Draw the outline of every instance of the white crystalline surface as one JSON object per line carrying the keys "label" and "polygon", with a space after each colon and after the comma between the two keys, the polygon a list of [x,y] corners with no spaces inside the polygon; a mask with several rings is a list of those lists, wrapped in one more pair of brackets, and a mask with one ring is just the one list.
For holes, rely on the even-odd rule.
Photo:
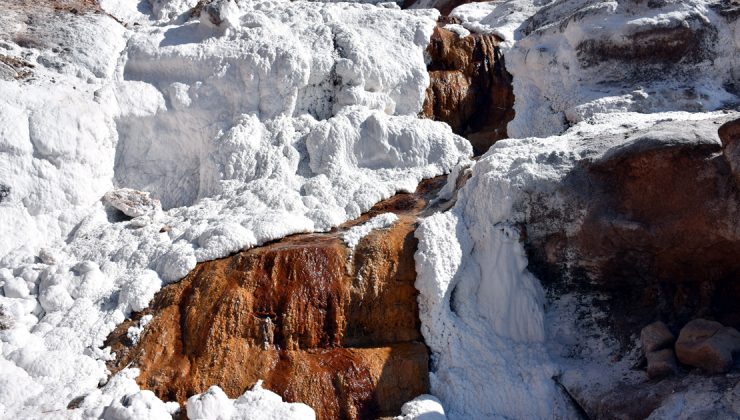
{"label": "white crystalline surface", "polygon": [[189,419],[209,419],[220,420],[239,419],[262,420],[280,419],[287,420],[315,420],[315,413],[311,408],[301,403],[289,403],[283,402],[280,396],[268,390],[263,389],[259,380],[254,387],[235,400],[230,400],[218,386],[213,386],[203,393],[189,397],[187,405],[187,414]]}
{"label": "white crystalline surface", "polygon": [[[735,19],[720,14],[717,9],[718,2],[711,0],[666,0],[662,2],[644,2],[621,0],[581,0],[559,1],[535,0],[501,0],[461,5],[450,14],[462,20],[462,25],[472,32],[493,33],[502,38],[501,48],[505,56],[507,70],[513,75],[516,118],[508,124],[508,135],[513,138],[533,136],[544,137],[562,133],[567,127],[599,113],[622,112],[647,113],[677,111],[704,112],[735,106],[738,102],[737,89],[740,73],[740,26]],[[684,51],[681,57],[672,57],[662,51],[671,48]],[[639,51],[641,42],[651,46],[647,53]],[[666,34],[667,38],[650,41],[661,31]]]}
{"label": "white crystalline surface", "polygon": [[401,415],[395,418],[395,420],[412,420],[416,419],[421,420],[446,420],[444,409],[440,401],[434,396],[424,394],[404,404],[401,409]]}
{"label": "white crystalline surface", "polygon": [[[582,384],[613,383],[630,373],[627,362],[605,368],[606,352],[600,339],[584,339],[565,296],[548,309],[541,284],[526,268],[528,264],[517,227],[526,223],[532,194],[551,195],[551,208],[565,208],[555,190],[578,160],[600,155],[639,130],[648,131],[665,124],[716,132],[714,120],[724,114],[709,111],[736,108],[740,101],[732,91],[740,70],[740,26],[718,13],[712,1],[666,1],[649,8],[646,2],[587,0],[555,1],[507,0],[461,5],[452,12],[470,32],[494,33],[504,40],[501,45],[508,71],[513,73],[516,117],[508,126],[509,135],[518,138],[497,142],[475,165],[452,210],[426,218],[415,232],[419,242],[415,258],[422,334],[431,351],[430,391],[443,402],[448,418],[578,418],[556,382],[557,377],[567,379],[569,366],[551,350],[559,351],[558,333],[585,345],[594,355],[592,366],[579,366]],[[642,57],[608,53],[596,64],[580,58],[579,45],[589,41],[617,47],[631,35],[667,28],[683,28],[700,38],[699,54],[665,66]],[[452,198],[449,181],[444,194]]]}
{"label": "white crystalline surface", "polygon": [[360,225],[352,227],[345,232],[342,237],[345,243],[351,248],[355,248],[363,238],[374,230],[392,227],[391,226],[399,219],[397,215],[393,213],[383,213],[372,218],[366,222]]}
{"label": "white crystalline surface", "polygon": [[[0,19],[2,54],[22,58],[35,66],[31,80],[0,80],[0,182],[8,194],[0,199],[0,378],[0,417],[38,417],[42,414],[64,417],[160,418],[177,408],[137,389],[135,369],[128,369],[109,379],[104,362],[113,356],[101,346],[108,333],[132,311],[142,310],[164,283],[180,280],[200,261],[216,258],[294,233],[327,230],[359,215],[377,202],[400,191],[413,191],[420,180],[447,172],[472,153],[469,145],[443,124],[417,118],[428,82],[423,53],[436,21],[436,11],[407,11],[362,4],[334,4],[282,1],[217,1],[215,13],[186,20],[193,2],[158,0],[132,7],[129,1],[105,0],[101,5],[127,25],[127,29],[104,13],[74,14],[33,7],[10,9]],[[99,199],[115,187],[148,192],[166,209],[127,220],[104,206]],[[271,418],[283,418],[282,405],[271,397],[249,395],[234,402],[234,413],[260,407]],[[66,409],[74,398],[76,409]]]}
{"label": "white crystalline surface", "polygon": [[[566,207],[556,192],[563,179],[580,159],[596,159],[609,151],[618,152],[622,144],[660,124],[685,127],[686,140],[670,134],[665,140],[695,142],[716,132],[716,118],[729,118],[723,113],[694,113],[677,112],[648,114],[626,113],[600,114],[574,126],[560,136],[504,140],[495,144],[472,168],[472,176],[458,194],[455,206],[448,212],[436,214],[424,220],[415,233],[420,242],[415,257],[422,333],[432,352],[431,393],[443,401],[448,418],[571,418],[578,417],[552,378],[569,375],[567,363],[547,353],[569,339],[586,344],[582,331],[564,331],[575,326],[574,312],[562,303],[546,312],[544,293],[539,281],[527,269],[527,260],[517,227],[527,222],[532,194],[552,197],[552,208]],[[608,369],[603,366],[604,352],[588,339],[589,350],[597,354],[588,378],[581,383],[615,382],[631,369],[624,364]],[[660,138],[661,131],[655,129],[654,138]]]}

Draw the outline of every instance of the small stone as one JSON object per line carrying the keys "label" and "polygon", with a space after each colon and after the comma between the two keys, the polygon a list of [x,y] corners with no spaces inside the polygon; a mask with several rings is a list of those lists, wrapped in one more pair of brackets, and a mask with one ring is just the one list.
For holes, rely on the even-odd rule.
{"label": "small stone", "polygon": [[677,369],[677,365],[673,350],[671,349],[664,349],[662,350],[653,351],[646,354],[647,362],[647,373],[650,379],[654,379],[669,376],[676,373]]}
{"label": "small stone", "polygon": [[740,351],[740,332],[733,328],[724,326],[718,322],[701,319],[695,319],[688,323],[681,331],[675,346],[678,359],[681,363],[701,369],[709,373],[725,373],[731,369],[733,361],[733,353]]}
{"label": "small stone", "polygon": [[161,211],[161,205],[159,200],[151,198],[150,193],[127,188],[120,188],[107,192],[103,198],[104,203],[119,210],[128,216],[133,218],[155,214]]}
{"label": "small stone", "polygon": [[643,347],[643,349],[646,355],[652,352],[670,347],[674,343],[675,338],[666,325],[661,320],[648,325],[641,330],[640,337]]}

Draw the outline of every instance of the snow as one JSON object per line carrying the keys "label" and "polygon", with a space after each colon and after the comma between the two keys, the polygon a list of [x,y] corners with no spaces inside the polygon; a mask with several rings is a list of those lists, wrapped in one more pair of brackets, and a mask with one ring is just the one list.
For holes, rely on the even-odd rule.
{"label": "snow", "polygon": [[[12,9],[0,19],[3,53],[32,62],[32,76],[22,81],[0,81],[0,179],[10,192],[0,200],[0,287],[0,359],[7,384],[0,393],[0,416],[38,417],[43,413],[64,417],[161,417],[175,409],[137,387],[135,368],[110,377],[104,362],[114,357],[102,344],[111,330],[133,312],[144,309],[161,286],[180,279],[201,262],[300,232],[326,231],[369,210],[375,203],[400,191],[413,191],[420,180],[445,173],[472,154],[469,144],[443,124],[417,118],[428,81],[423,52],[434,27],[436,11],[402,11],[386,5],[276,1],[216,2],[207,13],[188,21],[189,1],[158,1],[133,9],[129,2],[106,0],[101,4],[126,26],[103,13],[72,15],[39,8]],[[234,413],[265,413],[265,418],[280,418],[284,415],[307,416],[310,409],[283,405],[265,391],[256,390],[233,403]],[[35,43],[14,43],[18,31],[38,37]],[[135,217],[130,219],[105,206],[101,198],[110,191],[107,202]],[[146,205],[122,206],[132,195]],[[80,402],[76,410],[66,409],[72,399]],[[18,22],[29,22],[30,28],[17,29]],[[165,210],[160,212],[153,200],[160,200]]]}
{"label": "snow", "polygon": [[127,338],[129,338],[134,345],[138,343],[143,332],[147,324],[153,319],[153,315],[148,314],[143,316],[142,316],[140,320],[138,321],[137,325],[129,327],[127,334]]}
{"label": "snow", "polygon": [[262,382],[258,381],[251,390],[246,391],[243,395],[235,400],[230,400],[218,386],[212,386],[206,392],[189,397],[187,405],[187,415],[189,419],[212,420],[246,419],[261,420],[279,419],[292,420],[315,420],[315,414],[311,408],[301,403],[283,403],[280,396],[262,388]]}
{"label": "snow", "polygon": [[404,404],[401,409],[401,415],[395,418],[395,420],[446,420],[444,409],[440,401],[435,396],[424,394]]}
{"label": "snow", "polygon": [[391,227],[398,219],[397,215],[393,213],[383,213],[372,218],[366,222],[356,226],[352,227],[342,234],[342,238],[349,248],[354,249],[362,239],[373,231],[379,229],[383,229]]}

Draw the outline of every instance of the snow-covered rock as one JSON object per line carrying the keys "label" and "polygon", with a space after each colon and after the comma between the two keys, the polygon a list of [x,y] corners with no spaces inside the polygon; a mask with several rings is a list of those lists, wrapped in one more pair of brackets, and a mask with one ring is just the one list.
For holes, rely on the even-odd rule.
{"label": "snow-covered rock", "polygon": [[722,11],[718,2],[708,0],[647,2],[631,0],[573,0],[569,1],[509,0],[467,4],[457,7],[450,15],[461,20],[464,27],[474,32],[493,33],[501,37],[508,71],[513,74],[516,118],[507,126],[510,137],[546,136],[559,134],[568,127],[598,113],[618,112],[711,111],[737,105],[737,88],[740,75],[740,48],[734,40],[737,32],[737,17]]}
{"label": "snow-covered rock", "polygon": [[129,217],[138,217],[156,214],[161,211],[161,205],[158,200],[151,198],[149,193],[126,188],[120,188],[108,192],[102,197],[105,203],[119,210]]}
{"label": "snow-covered rock", "polygon": [[[735,271],[738,263],[732,257],[739,238],[730,220],[737,220],[731,174],[716,168],[729,166],[725,163],[711,163],[712,155],[723,160],[717,128],[732,115],[713,113],[601,114],[576,125],[560,136],[505,140],[496,143],[474,166],[472,176],[459,192],[457,204],[450,211],[424,219],[416,234],[420,241],[416,259],[422,332],[432,351],[431,392],[442,400],[450,418],[501,416],[520,418],[545,417],[569,417],[570,406],[554,379],[582,397],[592,391],[596,394],[629,376],[638,383],[627,357],[606,370],[602,363],[618,345],[597,323],[587,328],[579,319],[583,304],[589,320],[609,315],[611,329],[646,321],[637,315],[649,313],[639,305],[642,288],[626,286],[625,296],[635,296],[624,311],[602,313],[603,307],[590,307],[584,289],[600,283],[599,296],[603,303],[621,280],[619,268],[640,273],[642,281],[682,281],[686,288]],[[642,197],[657,196],[651,211],[634,208],[631,225],[620,212],[637,205],[638,201],[616,199],[599,214],[601,195],[626,189]],[[572,282],[581,292],[580,299],[567,296],[568,289],[558,289],[546,303],[540,281],[529,272],[530,268]],[[688,179],[646,175],[639,187],[632,187],[629,180],[640,179],[637,175],[621,176],[619,171],[629,168],[683,168]],[[687,253],[648,263],[621,251],[639,247],[652,255],[667,255],[663,250],[692,250]],[[696,236],[685,224],[704,219],[712,221],[701,229],[705,236]],[[621,182],[601,190],[599,173],[608,173]],[[719,243],[730,252],[726,257],[717,252],[701,252]],[[661,215],[661,231],[644,232],[659,223],[652,215]],[[594,222],[629,231],[614,234]],[[712,277],[700,268],[711,264],[717,275]],[[707,199],[690,192],[701,190],[715,198]],[[660,186],[675,181],[686,189]],[[542,270],[542,264],[556,264],[558,269]],[[608,239],[584,240],[601,234],[608,235]],[[654,303],[651,310],[673,306]],[[675,196],[690,194],[697,202]],[[683,167],[673,162],[672,155],[681,160]],[[664,156],[661,161],[647,159],[651,156]],[[682,247],[675,248],[676,238],[681,238]],[[682,272],[669,272],[673,267],[681,267]],[[554,245],[559,239],[568,246]],[[685,314],[688,308],[675,308]]]}
{"label": "snow-covered rock", "polygon": [[[95,389],[108,378],[105,362],[113,356],[101,348],[107,334],[133,311],[143,310],[161,285],[183,278],[198,263],[299,232],[324,231],[355,217],[396,192],[413,190],[420,180],[447,172],[472,153],[469,145],[443,124],[417,118],[428,82],[423,52],[435,24],[436,11],[410,12],[364,4],[292,2],[288,1],[218,2],[211,6],[223,22],[215,24],[209,11],[191,16],[192,1],[160,0],[132,8],[123,1],[107,0],[100,3],[126,27],[101,11],[52,9],[43,4],[10,8],[0,19],[3,54],[30,62],[32,75],[20,80],[0,80],[0,235],[0,266],[4,269],[1,302],[4,329],[0,333],[4,379],[17,384],[11,392],[0,392],[0,416],[35,416],[60,409],[72,417],[82,411],[99,416],[106,405],[114,404],[110,416],[160,411],[161,405],[141,394],[130,377],[124,392],[114,387]],[[106,212],[100,200],[106,192],[123,188],[149,192],[151,197],[131,207],[122,196],[107,201],[137,217],[127,221]],[[65,411],[69,401],[83,397],[79,410]],[[166,211],[159,213],[154,200],[160,200]]]}

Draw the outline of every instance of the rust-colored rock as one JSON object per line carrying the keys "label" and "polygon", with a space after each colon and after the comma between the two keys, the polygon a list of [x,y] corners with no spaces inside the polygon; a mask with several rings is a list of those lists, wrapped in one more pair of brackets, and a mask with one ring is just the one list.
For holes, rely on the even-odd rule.
{"label": "rust-colored rock", "polygon": [[514,99],[511,75],[506,71],[504,58],[498,47],[498,40],[495,35],[485,34],[473,34],[463,37],[441,27],[436,27],[427,50],[431,58],[431,62],[428,66],[430,85],[427,90],[422,112],[423,116],[448,123],[455,133],[465,136],[472,144],[477,155],[484,153],[493,143],[507,136],[506,129],[507,123],[514,118],[513,106]]}
{"label": "rust-colored rock", "polygon": [[218,385],[232,398],[241,394],[259,379],[264,379],[264,387],[278,393],[287,401],[305,403],[315,409],[319,419],[364,418],[398,414],[403,403],[428,390],[428,351],[421,341],[416,300],[414,259],[416,215],[425,208],[424,189],[441,187],[441,180],[434,180],[425,184],[418,194],[401,194],[380,204],[356,223],[383,212],[395,211],[400,219],[391,228],[375,231],[363,238],[353,252],[343,244],[340,230],[326,234],[298,235],[226,258],[199,264],[183,281],[164,288],[145,312],[154,315],[137,345],[130,346],[126,333],[133,320],[118,327],[109,338],[109,343],[118,356],[112,371],[131,364],[140,368],[139,384],[162,398],[184,402],[191,395],[205,391],[210,385]]}
{"label": "rust-colored rock", "polygon": [[642,343],[643,349],[646,354],[652,352],[670,347],[671,347],[675,340],[674,336],[665,324],[661,321],[657,321],[646,326],[641,330],[640,339]]}

